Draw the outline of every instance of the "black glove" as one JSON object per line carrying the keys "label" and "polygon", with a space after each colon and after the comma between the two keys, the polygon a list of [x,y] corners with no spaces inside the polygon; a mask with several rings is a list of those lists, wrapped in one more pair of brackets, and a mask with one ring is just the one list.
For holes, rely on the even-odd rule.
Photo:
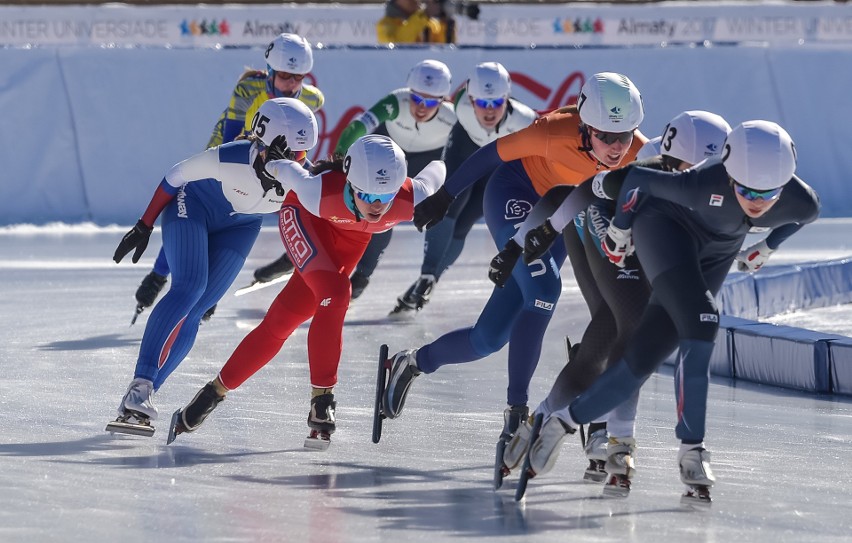
{"label": "black glove", "polygon": [[271,143],[267,150],[266,162],[285,159],[290,160],[292,155],[285,136],[283,134],[276,137]]}
{"label": "black glove", "polygon": [[454,199],[446,190],[442,185],[434,194],[425,199],[415,206],[413,220],[414,224],[421,233],[424,227],[428,230],[434,226],[444,218],[450,205]]}
{"label": "black glove", "polygon": [[519,244],[514,241],[514,239],[510,239],[503,248],[491,261],[488,274],[489,279],[499,288],[503,288],[511,275],[517,261],[523,251]]}
{"label": "black glove", "polygon": [[129,252],[135,248],[136,250],[132,258],[133,264],[137,263],[148,245],[149,239],[153,228],[148,226],[140,219],[132,229],[123,237],[114,254],[113,259],[118,264]]}
{"label": "black glove", "polygon": [[559,232],[553,228],[549,219],[539,226],[529,230],[525,238],[524,253],[524,262],[528,264],[537,259],[542,257],[549,249],[554,241],[558,236]]}
{"label": "black glove", "polygon": [[[263,195],[265,198],[267,192],[274,189],[278,196],[284,196],[285,191],[280,183],[271,175],[265,170],[265,163],[258,153],[253,164],[254,169],[264,191]],[[266,152],[268,153],[271,151],[271,147]]]}

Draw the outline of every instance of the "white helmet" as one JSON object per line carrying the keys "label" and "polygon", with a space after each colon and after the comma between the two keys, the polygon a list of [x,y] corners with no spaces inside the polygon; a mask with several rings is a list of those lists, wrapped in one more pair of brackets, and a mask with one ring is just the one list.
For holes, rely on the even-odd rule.
{"label": "white helmet", "polygon": [[451,90],[451,74],[449,68],[443,63],[436,60],[425,60],[416,64],[409,73],[406,84],[409,89],[415,92],[434,96],[443,97],[449,95]]}
{"label": "white helmet", "polygon": [[511,80],[508,72],[502,64],[495,62],[486,62],[477,65],[468,82],[468,95],[473,98],[491,99],[505,97],[509,96],[511,89]]}
{"label": "white helmet", "polygon": [[644,117],[643,103],[639,92],[630,79],[623,75],[615,73],[604,72],[593,75],[581,88],[578,104],[580,119],[584,124],[603,132],[625,132],[634,130],[640,125]]}
{"label": "white helmet", "polygon": [[666,127],[663,133],[660,148],[661,153],[690,164],[695,165],[709,157],[717,156],[721,153],[725,139],[731,130],[730,126],[721,116],[705,111],[685,111],[673,118]]}
{"label": "white helmet", "polygon": [[642,146],[637,153],[636,160],[644,160],[658,156],[661,154],[661,143],[662,137],[658,136],[651,139]]}
{"label": "white helmet", "polygon": [[407,179],[407,167],[404,153],[400,147],[387,136],[371,134],[362,137],[355,141],[348,149],[343,166],[348,181],[356,191],[373,194],[395,194]]}
{"label": "white helmet", "polygon": [[724,143],[723,160],[728,175],[738,183],[755,191],[766,191],[775,189],[784,185],[792,178],[796,167],[796,156],[794,144],[788,133],[776,123],[762,120],[746,121],[732,129]]}
{"label": "white helmet", "polygon": [[302,75],[309,73],[313,67],[313,58],[311,44],[304,38],[295,34],[284,33],[275,38],[267,47],[265,53],[267,64],[267,91],[275,97],[279,94],[273,83],[276,71]]}
{"label": "white helmet", "polygon": [[252,131],[266,146],[270,146],[273,140],[281,134],[285,137],[289,148],[294,151],[306,151],[312,149],[318,142],[318,132],[317,123],[314,115],[308,107],[298,99],[288,98],[276,98],[265,101],[259,108],[252,121]]}

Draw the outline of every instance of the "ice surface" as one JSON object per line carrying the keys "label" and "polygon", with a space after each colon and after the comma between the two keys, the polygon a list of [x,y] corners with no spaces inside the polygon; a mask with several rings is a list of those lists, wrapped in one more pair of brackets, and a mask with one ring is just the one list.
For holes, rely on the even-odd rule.
{"label": "ice surface", "polygon": [[[327,453],[304,451],[309,394],[304,325],[267,367],[226,399],[197,433],[183,435],[166,447],[167,418],[215,374],[244,335],[257,324],[277,291],[274,287],[237,298],[228,293],[210,322],[202,326],[195,348],[155,398],[161,413],[154,438],[111,436],[103,431],[129,382],[148,312],[132,328],[133,293],[156,256],[158,233],[140,265],[112,264],[110,257],[125,228],[55,227],[0,229],[0,363],[4,375],[0,383],[0,541],[151,541],[434,542],[468,540],[511,542],[566,541],[621,542],[848,541],[852,520],[848,514],[852,412],[849,398],[802,394],[775,388],[714,379],[710,389],[707,442],[718,481],[710,510],[693,510],[680,505],[671,374],[654,375],[643,389],[638,426],[638,472],[631,497],[621,500],[601,499],[601,487],[581,482],[585,464],[578,438],[568,441],[554,471],[531,481],[525,502],[513,502],[514,474],[499,493],[490,489],[494,446],[501,429],[506,387],[506,350],[480,362],[445,368],[416,380],[402,418],[385,422],[381,444],[370,443],[377,348],[385,341],[394,351],[419,345],[457,327],[472,324],[490,291],[485,265],[496,250],[482,227],[475,228],[460,262],[443,277],[430,303],[415,319],[401,322],[385,319],[396,298],[417,277],[423,237],[410,227],[399,228],[371,284],[347,315],[338,395],[338,430]],[[563,297],[546,338],[543,356],[531,387],[531,406],[536,406],[565,360],[561,337],[579,338],[589,317],[567,266]],[[820,221],[791,238],[769,262],[778,263],[848,256],[849,221]],[[266,228],[231,292],[249,281],[252,270],[280,254],[277,232]],[[849,306],[829,309],[805,323],[813,329],[851,319]]]}

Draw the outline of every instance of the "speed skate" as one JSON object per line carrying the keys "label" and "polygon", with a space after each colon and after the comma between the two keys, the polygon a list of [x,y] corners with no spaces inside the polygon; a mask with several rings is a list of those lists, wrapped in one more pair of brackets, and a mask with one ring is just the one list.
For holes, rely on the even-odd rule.
{"label": "speed skate", "polygon": [[156,429],[150,424],[150,420],[147,416],[140,414],[131,412],[127,412],[106,425],[105,431],[112,433],[117,433],[131,435],[137,435],[147,437],[152,437]]}
{"label": "speed skate", "polygon": [[372,435],[372,442],[377,444],[380,440],[382,432],[382,424],[386,416],[383,411],[383,398],[387,380],[391,366],[391,360],[388,359],[389,349],[387,345],[383,344],[380,348],[377,378],[374,402],[373,424]]}
{"label": "speed skate", "polygon": [[328,449],[330,445],[330,434],[326,432],[322,432],[315,430],[311,430],[309,436],[305,439],[304,446],[305,449],[320,451],[324,451]]}
{"label": "speed skate", "polygon": [[253,280],[250,284],[238,289],[234,292],[234,296],[241,296],[277,284],[281,283],[287,280],[292,276],[292,272],[275,278],[269,281],[261,282],[262,281]]}

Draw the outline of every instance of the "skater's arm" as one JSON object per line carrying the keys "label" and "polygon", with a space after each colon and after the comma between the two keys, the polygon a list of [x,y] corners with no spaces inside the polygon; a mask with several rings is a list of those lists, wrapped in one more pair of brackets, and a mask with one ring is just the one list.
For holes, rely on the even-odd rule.
{"label": "skater's arm", "polygon": [[434,193],[443,185],[446,175],[446,167],[443,161],[436,160],[431,162],[418,173],[412,180],[414,192],[414,206],[423,200]]}
{"label": "skater's arm", "polygon": [[492,171],[503,162],[497,151],[497,146],[495,141],[480,148],[464,161],[461,165],[450,177],[444,185],[445,189],[453,199],[479,179]]}

